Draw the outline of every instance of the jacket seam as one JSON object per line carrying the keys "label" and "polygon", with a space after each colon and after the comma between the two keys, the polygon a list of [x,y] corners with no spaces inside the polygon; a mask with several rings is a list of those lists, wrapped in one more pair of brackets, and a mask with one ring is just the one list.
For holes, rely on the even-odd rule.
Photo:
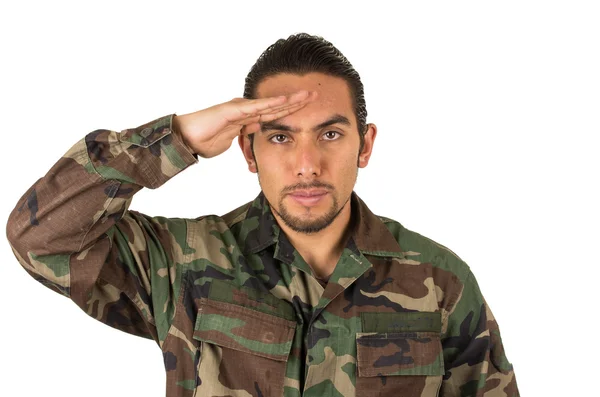
{"label": "jacket seam", "polygon": [[109,180],[105,178],[98,172],[98,171],[94,165],[94,164],[89,155],[88,146],[87,148],[86,139],[87,135],[82,139],[85,150],[85,154],[89,164],[94,172],[104,181]]}

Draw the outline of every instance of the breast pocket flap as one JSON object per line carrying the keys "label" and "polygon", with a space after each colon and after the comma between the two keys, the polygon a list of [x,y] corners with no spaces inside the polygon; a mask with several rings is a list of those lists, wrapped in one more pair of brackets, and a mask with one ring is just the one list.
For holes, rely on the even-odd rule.
{"label": "breast pocket flap", "polygon": [[194,329],[193,338],[197,340],[279,361],[287,361],[292,344],[295,330],[296,322],[235,304],[202,298],[199,307]]}
{"label": "breast pocket flap", "polygon": [[367,377],[401,375],[421,375],[432,376],[444,374],[443,355],[439,332],[395,332],[391,333],[369,332],[356,333],[358,376]]}

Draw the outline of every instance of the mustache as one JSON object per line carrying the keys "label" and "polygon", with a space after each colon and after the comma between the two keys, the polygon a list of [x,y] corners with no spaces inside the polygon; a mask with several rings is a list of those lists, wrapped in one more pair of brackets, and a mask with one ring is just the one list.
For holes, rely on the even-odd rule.
{"label": "mustache", "polygon": [[322,182],[313,182],[315,183],[307,184],[303,184],[301,183],[286,187],[282,191],[283,194],[298,190],[322,189],[333,190],[334,190],[334,186],[330,184]]}

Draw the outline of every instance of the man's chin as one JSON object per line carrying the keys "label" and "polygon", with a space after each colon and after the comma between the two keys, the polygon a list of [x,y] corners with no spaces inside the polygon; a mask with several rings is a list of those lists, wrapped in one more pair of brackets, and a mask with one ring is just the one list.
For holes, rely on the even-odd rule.
{"label": "man's chin", "polygon": [[300,221],[296,219],[286,219],[285,224],[291,229],[296,232],[306,234],[313,234],[319,232],[324,229],[328,227],[332,222],[323,222],[322,220],[318,220],[310,222],[304,221]]}

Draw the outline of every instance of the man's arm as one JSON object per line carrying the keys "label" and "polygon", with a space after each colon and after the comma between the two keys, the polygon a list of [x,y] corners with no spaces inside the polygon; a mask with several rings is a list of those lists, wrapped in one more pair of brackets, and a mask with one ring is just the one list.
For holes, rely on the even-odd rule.
{"label": "man's arm", "polygon": [[178,133],[174,133],[171,127],[172,116],[166,116],[136,128],[122,131],[98,130],[91,132],[78,142],[41,178],[23,195],[10,215],[7,225],[7,237],[17,259],[31,276],[48,287],[70,298],[89,315],[109,325],[129,333],[158,340],[156,323],[168,323],[167,315],[172,312],[173,279],[170,270],[177,265],[175,251],[182,235],[185,240],[185,220],[154,218],[128,210],[133,195],[144,187],[155,189],[190,165],[198,161]]}
{"label": "man's arm", "polygon": [[450,397],[518,397],[519,393],[513,367],[506,357],[498,325],[490,309],[482,295],[474,275],[469,269],[466,279],[462,280],[463,288],[454,307],[447,320],[447,328],[442,341],[446,371],[439,396]]}
{"label": "man's arm", "polygon": [[165,339],[173,314],[186,253],[186,220],[151,217],[128,209],[134,194],[143,188],[157,188],[197,160],[198,155],[207,158],[217,156],[229,148],[234,138],[259,131],[261,122],[274,120],[299,110],[317,97],[305,90],[288,96],[250,100],[239,98],[182,116],[167,116],[133,129],[121,131],[99,130],[90,133],[77,143],[41,178],[22,196],[11,213],[7,225],[7,238],[19,262],[32,277],[53,290],[70,298],[91,316],[125,332],[154,339],[159,344]]}

